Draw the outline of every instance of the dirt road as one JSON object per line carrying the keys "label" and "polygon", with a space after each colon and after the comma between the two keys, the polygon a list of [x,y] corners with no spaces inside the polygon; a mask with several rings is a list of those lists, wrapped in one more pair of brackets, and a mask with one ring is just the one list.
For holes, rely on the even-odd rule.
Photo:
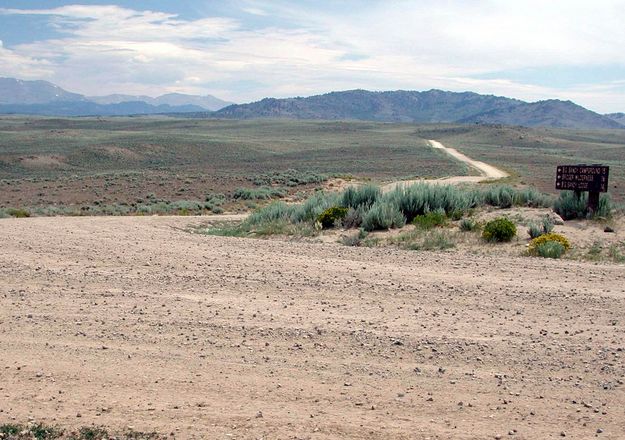
{"label": "dirt road", "polygon": [[[508,173],[484,162],[474,160],[453,148],[447,147],[435,140],[428,140],[432,148],[441,150],[455,159],[464,163],[473,168],[479,172],[479,176],[451,176],[433,180],[427,180],[428,183],[439,184],[477,183],[489,180],[494,180],[509,177]],[[384,185],[382,190],[385,192],[391,191],[399,185],[407,185],[427,181],[422,179],[410,180],[394,182]]]}
{"label": "dirt road", "polygon": [[174,433],[176,438],[239,439],[474,439],[625,438],[625,302],[623,266],[532,259],[401,251],[388,248],[352,248],[336,245],[189,235],[181,229],[199,219],[180,217],[105,217],[93,218],[0,219],[0,422],[25,422],[30,418],[64,426],[99,425]]}

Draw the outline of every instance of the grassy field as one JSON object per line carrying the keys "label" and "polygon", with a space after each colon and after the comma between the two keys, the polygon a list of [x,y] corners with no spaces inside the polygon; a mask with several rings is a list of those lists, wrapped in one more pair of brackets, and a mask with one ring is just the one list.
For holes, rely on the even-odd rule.
{"label": "grassy field", "polygon": [[3,181],[1,206],[42,205],[56,203],[131,203],[151,193],[163,199],[202,199],[208,193],[233,193],[237,188],[254,186],[252,182],[258,175],[290,169],[329,174],[352,175],[358,178],[384,179],[461,175],[467,172],[466,168],[427,146],[426,142],[415,135],[413,126],[348,122],[237,121],[195,120],[164,118],[82,118],[64,119],[7,117],[0,119],[0,177]]}
{"label": "grassy field", "polygon": [[583,131],[560,129],[530,129],[522,127],[447,125],[418,126],[417,134],[425,138],[437,140],[448,146],[460,149],[472,158],[481,160],[506,170],[517,177],[518,182],[532,185],[545,192],[554,192],[556,166],[560,164],[592,164],[599,163],[610,166],[610,185],[609,192],[613,199],[621,202],[625,201],[625,130],[605,130]]}
{"label": "grassy field", "polygon": [[[256,188],[260,177],[291,170],[328,176],[341,175],[365,180],[382,181],[420,177],[430,178],[471,173],[465,166],[428,147],[426,139],[435,139],[457,148],[472,157],[509,170],[515,176],[511,182],[538,186],[540,190],[552,192],[555,166],[560,163],[600,162],[611,166],[610,191],[616,200],[624,200],[625,131],[605,131],[583,132],[563,130],[451,125],[424,125],[359,122],[266,120],[258,121],[191,120],[162,117],[112,118],[46,118],[2,117],[0,121],[0,207],[64,206],[126,204],[130,205],[144,202],[146,198],[159,201],[205,200],[217,197],[232,201],[240,188]],[[290,194],[315,187],[317,183],[304,183],[286,188]],[[282,184],[269,182],[274,187]]]}

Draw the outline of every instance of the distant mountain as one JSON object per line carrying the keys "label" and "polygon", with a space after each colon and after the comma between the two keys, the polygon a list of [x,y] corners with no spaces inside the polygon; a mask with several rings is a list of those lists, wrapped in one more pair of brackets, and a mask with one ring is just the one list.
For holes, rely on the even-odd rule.
{"label": "distant mountain", "polygon": [[522,103],[522,101],[489,95],[481,95],[470,92],[458,93],[435,90],[422,92],[414,91],[396,91],[374,92],[363,90],[349,90],[302,98],[302,97],[282,99],[267,98],[254,103],[228,106],[216,112],[213,117],[234,118],[284,118],[307,119],[350,119],[395,122],[450,122],[495,109],[502,109]]}
{"label": "distant mountain", "polygon": [[182,106],[172,106],[164,104],[156,106],[140,101],[135,101],[103,105],[88,101],[71,101],[69,102],[55,102],[40,104],[0,104],[0,114],[26,114],[52,116],[107,116],[140,115],[182,113],[204,111],[202,107],[190,105]]}
{"label": "distant mountain", "polygon": [[132,101],[141,101],[153,105],[185,106],[190,105],[196,106],[209,111],[214,111],[233,104],[230,102],[224,101],[211,95],[201,96],[176,93],[170,93],[153,98],[148,96],[137,96],[116,94],[96,97],[88,97],[89,100],[100,104],[113,104]]}
{"label": "distant mountain", "polygon": [[0,78],[0,104],[36,104],[63,101],[67,102],[78,101],[85,101],[84,96],[78,94],[67,92],[58,86],[46,81],[24,81],[12,78]]}
{"label": "distant mountain", "polygon": [[603,115],[611,119],[624,125],[625,125],[625,113],[619,112],[621,113],[615,113]]}
{"label": "distant mountain", "polygon": [[347,119],[393,122],[414,122],[418,123],[445,122],[478,123],[571,128],[625,128],[624,124],[586,109],[569,101],[550,100],[531,103],[509,98],[465,92],[460,93],[436,90],[422,92],[414,91],[397,91],[373,92],[362,90],[351,90],[313,96],[281,99],[269,98],[248,104],[232,105],[215,112],[211,117],[240,119],[263,118],[324,119],[328,120]]}
{"label": "distant mountain", "polygon": [[200,112],[218,109],[231,104],[209,95],[205,96],[198,96],[173,93],[154,98],[146,96],[118,95],[111,95],[103,97],[91,98],[78,94],[69,92],[52,83],[45,81],[27,81],[11,78],[0,78],[0,113],[70,116],[100,115],[104,116],[115,115]]}
{"label": "distant mountain", "polygon": [[493,110],[462,119],[457,122],[468,123],[472,122],[492,124],[517,125],[535,127],[540,126],[544,127],[565,128],[596,129],[604,129],[625,128],[625,126],[610,118],[591,111],[570,101],[549,100],[532,103],[525,103],[507,108]]}
{"label": "distant mountain", "polygon": [[90,97],[68,92],[53,84],[45,81],[25,81],[9,78],[0,78],[0,113],[72,116],[103,115],[180,114],[188,117],[245,119],[262,118],[280,118],[334,120],[360,120],[390,122],[436,123],[441,122],[473,123],[591,129],[625,129],[625,114],[600,115],[569,101],[549,100],[530,103],[515,99],[467,92],[453,92],[437,90],[421,91],[390,91],[374,92],[363,90],[338,91],[316,96],[279,99],[269,98],[246,104],[231,104],[209,95],[200,96],[171,93],[157,97],[124,95],[120,94],[96,97]]}

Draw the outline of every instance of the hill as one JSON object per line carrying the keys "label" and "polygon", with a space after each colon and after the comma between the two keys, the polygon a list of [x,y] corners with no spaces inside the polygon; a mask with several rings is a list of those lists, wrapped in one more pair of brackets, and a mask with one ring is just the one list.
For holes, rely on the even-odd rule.
{"label": "hill", "polygon": [[212,117],[242,119],[266,118],[318,119],[335,120],[365,120],[387,122],[407,122],[424,123],[443,122],[482,123],[544,127],[598,129],[611,128],[625,128],[624,125],[610,118],[591,111],[569,101],[552,100],[529,103],[514,99],[467,92],[462,93],[434,90],[422,92],[414,91],[398,91],[372,92],[364,90],[352,90],[313,96],[281,99],[267,98],[254,103],[228,106],[214,113]]}
{"label": "hill", "polygon": [[625,125],[625,113],[619,112],[621,113],[615,113],[603,115],[621,124]]}
{"label": "hill", "polygon": [[534,127],[543,127],[589,129],[606,129],[625,128],[625,126],[615,120],[591,111],[570,101],[548,100],[531,103],[524,103],[506,108],[493,110],[456,121],[463,123],[471,122],[492,124],[515,125]]}

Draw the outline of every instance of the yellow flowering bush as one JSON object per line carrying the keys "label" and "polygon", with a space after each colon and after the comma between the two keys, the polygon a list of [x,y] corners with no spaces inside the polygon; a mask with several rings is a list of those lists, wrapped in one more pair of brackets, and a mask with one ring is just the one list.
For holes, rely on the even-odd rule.
{"label": "yellow flowering bush", "polygon": [[548,242],[555,242],[560,244],[564,247],[565,251],[570,249],[571,245],[568,239],[564,236],[560,234],[554,233],[549,233],[540,236],[531,240],[529,245],[528,252],[532,255],[536,255],[538,247]]}

